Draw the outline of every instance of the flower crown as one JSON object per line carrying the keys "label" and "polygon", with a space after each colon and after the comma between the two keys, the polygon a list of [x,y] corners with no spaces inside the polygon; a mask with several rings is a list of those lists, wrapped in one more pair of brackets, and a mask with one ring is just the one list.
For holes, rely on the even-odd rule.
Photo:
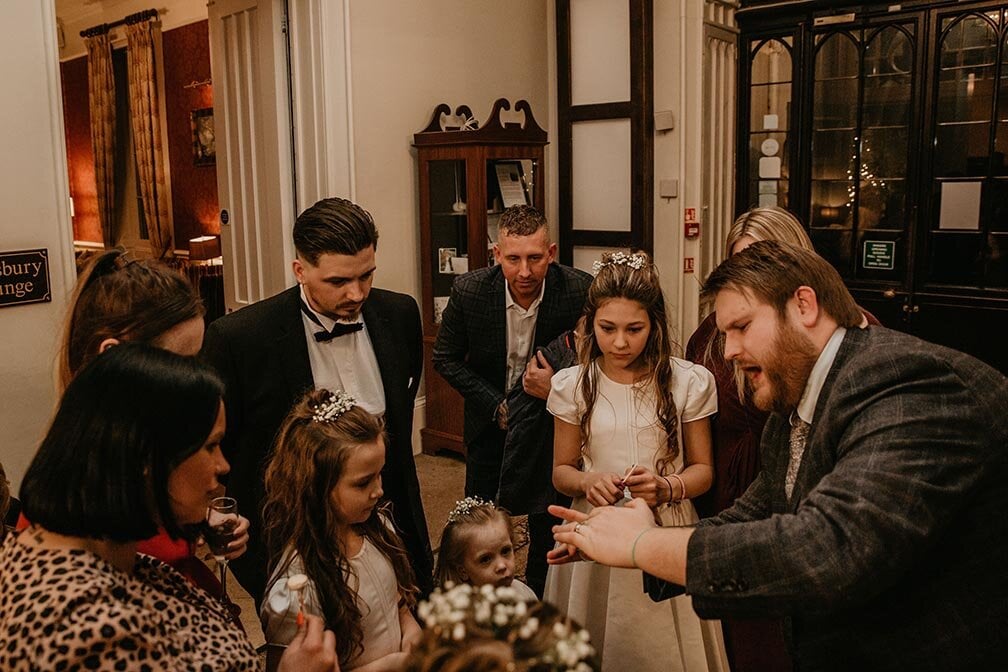
{"label": "flower crown", "polygon": [[332,422],[354,407],[357,403],[353,396],[341,390],[334,392],[330,392],[328,399],[318,404],[313,410],[312,421],[321,423]]}
{"label": "flower crown", "polygon": [[448,523],[454,523],[459,521],[462,517],[471,513],[474,509],[486,506],[493,506],[492,503],[477,497],[466,497],[456,502],[454,507],[448,516]]}
{"label": "flower crown", "polygon": [[[468,584],[454,585],[448,581],[443,589],[438,587],[418,608],[418,613],[427,628],[432,629],[437,637],[449,641],[462,641],[467,635],[467,622],[486,628],[497,639],[513,644],[515,639],[530,640],[540,629],[540,620],[530,614],[530,607],[513,588],[488,584],[475,588]],[[588,663],[596,654],[587,631],[566,620],[556,622],[552,627],[555,640],[553,646],[537,658],[527,661],[527,667],[545,666],[558,672],[592,672],[594,668]]]}
{"label": "flower crown", "polygon": [[645,255],[635,253],[629,254],[620,251],[609,254],[607,259],[593,262],[593,273],[598,274],[604,266],[617,265],[624,265],[628,266],[634,270],[640,270],[646,265],[647,260]]}

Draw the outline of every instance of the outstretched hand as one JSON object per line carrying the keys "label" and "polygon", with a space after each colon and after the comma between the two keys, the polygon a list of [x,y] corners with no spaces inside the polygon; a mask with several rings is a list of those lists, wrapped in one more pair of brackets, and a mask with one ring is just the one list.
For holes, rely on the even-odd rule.
{"label": "outstretched hand", "polygon": [[577,559],[571,549],[575,549],[584,557],[608,566],[630,568],[634,567],[632,552],[633,543],[642,532],[655,527],[653,511],[644,500],[637,498],[622,507],[597,507],[587,514],[571,509],[554,505],[549,507],[549,514],[564,519],[564,523],[553,527],[554,537],[559,546],[547,555],[549,564],[562,564]]}

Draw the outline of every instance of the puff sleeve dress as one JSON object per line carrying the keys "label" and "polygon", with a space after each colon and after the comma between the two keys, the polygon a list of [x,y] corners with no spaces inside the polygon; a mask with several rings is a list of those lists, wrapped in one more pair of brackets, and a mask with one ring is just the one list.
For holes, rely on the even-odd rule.
{"label": "puff sleeve dress", "polygon": [[[586,628],[601,658],[602,669],[624,669],[645,672],[728,670],[720,625],[718,621],[703,621],[694,613],[688,595],[655,604],[643,591],[641,570],[610,568],[590,561],[550,567],[543,600],[554,604]],[[666,434],[657,421],[654,390],[645,384],[622,384],[607,378],[596,360],[589,373],[597,378],[598,395],[590,422],[590,442],[583,454],[583,470],[623,474],[633,464],[643,465],[654,471],[656,459],[666,442]],[[678,414],[679,443],[682,447],[681,425],[707,417],[718,411],[714,376],[704,367],[673,357],[674,381],[673,397]],[[556,417],[577,427],[586,408],[578,386],[584,367],[578,366],[559,371],[553,378],[547,408]],[[691,501],[658,507],[657,512],[664,526],[690,525],[698,520]],[[575,498],[571,507],[585,513],[593,508],[583,496]],[[682,448],[674,463],[676,473],[684,470]]]}

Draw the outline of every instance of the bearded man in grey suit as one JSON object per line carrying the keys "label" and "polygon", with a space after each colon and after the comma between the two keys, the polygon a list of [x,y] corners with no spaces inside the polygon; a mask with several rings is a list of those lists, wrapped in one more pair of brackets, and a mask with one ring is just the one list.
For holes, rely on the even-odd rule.
{"label": "bearded man in grey suit", "polygon": [[684,585],[701,617],[785,615],[791,648],[800,670],[929,670],[1002,669],[1008,662],[1006,564],[1008,557],[1008,520],[1003,507],[1008,495],[1008,380],[973,357],[877,326],[860,329],[861,314],[833,267],[815,254],[782,243],[761,242],[730,258],[711,274],[703,292],[714,299],[718,327],[725,335],[725,356],[744,371],[756,406],[773,411],[761,441],[763,470],[733,507],[693,528],[656,529],[647,507],[636,501],[624,509],[603,506],[587,516],[559,507],[550,510],[571,522],[555,527],[556,539],[571,546],[553,554],[552,563],[570,560],[574,549],[607,565],[642,568],[653,576],[644,580],[653,598],[662,599]]}

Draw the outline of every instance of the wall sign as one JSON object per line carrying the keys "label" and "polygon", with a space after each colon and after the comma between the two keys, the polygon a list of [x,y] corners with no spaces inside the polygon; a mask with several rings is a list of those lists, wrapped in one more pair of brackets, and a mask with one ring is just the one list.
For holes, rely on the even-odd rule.
{"label": "wall sign", "polygon": [[47,249],[39,249],[9,252],[0,252],[0,307],[51,301],[50,281]]}
{"label": "wall sign", "polygon": [[864,269],[887,270],[894,270],[894,261],[895,241],[877,241],[865,240],[863,250],[863,259],[862,266]]}

